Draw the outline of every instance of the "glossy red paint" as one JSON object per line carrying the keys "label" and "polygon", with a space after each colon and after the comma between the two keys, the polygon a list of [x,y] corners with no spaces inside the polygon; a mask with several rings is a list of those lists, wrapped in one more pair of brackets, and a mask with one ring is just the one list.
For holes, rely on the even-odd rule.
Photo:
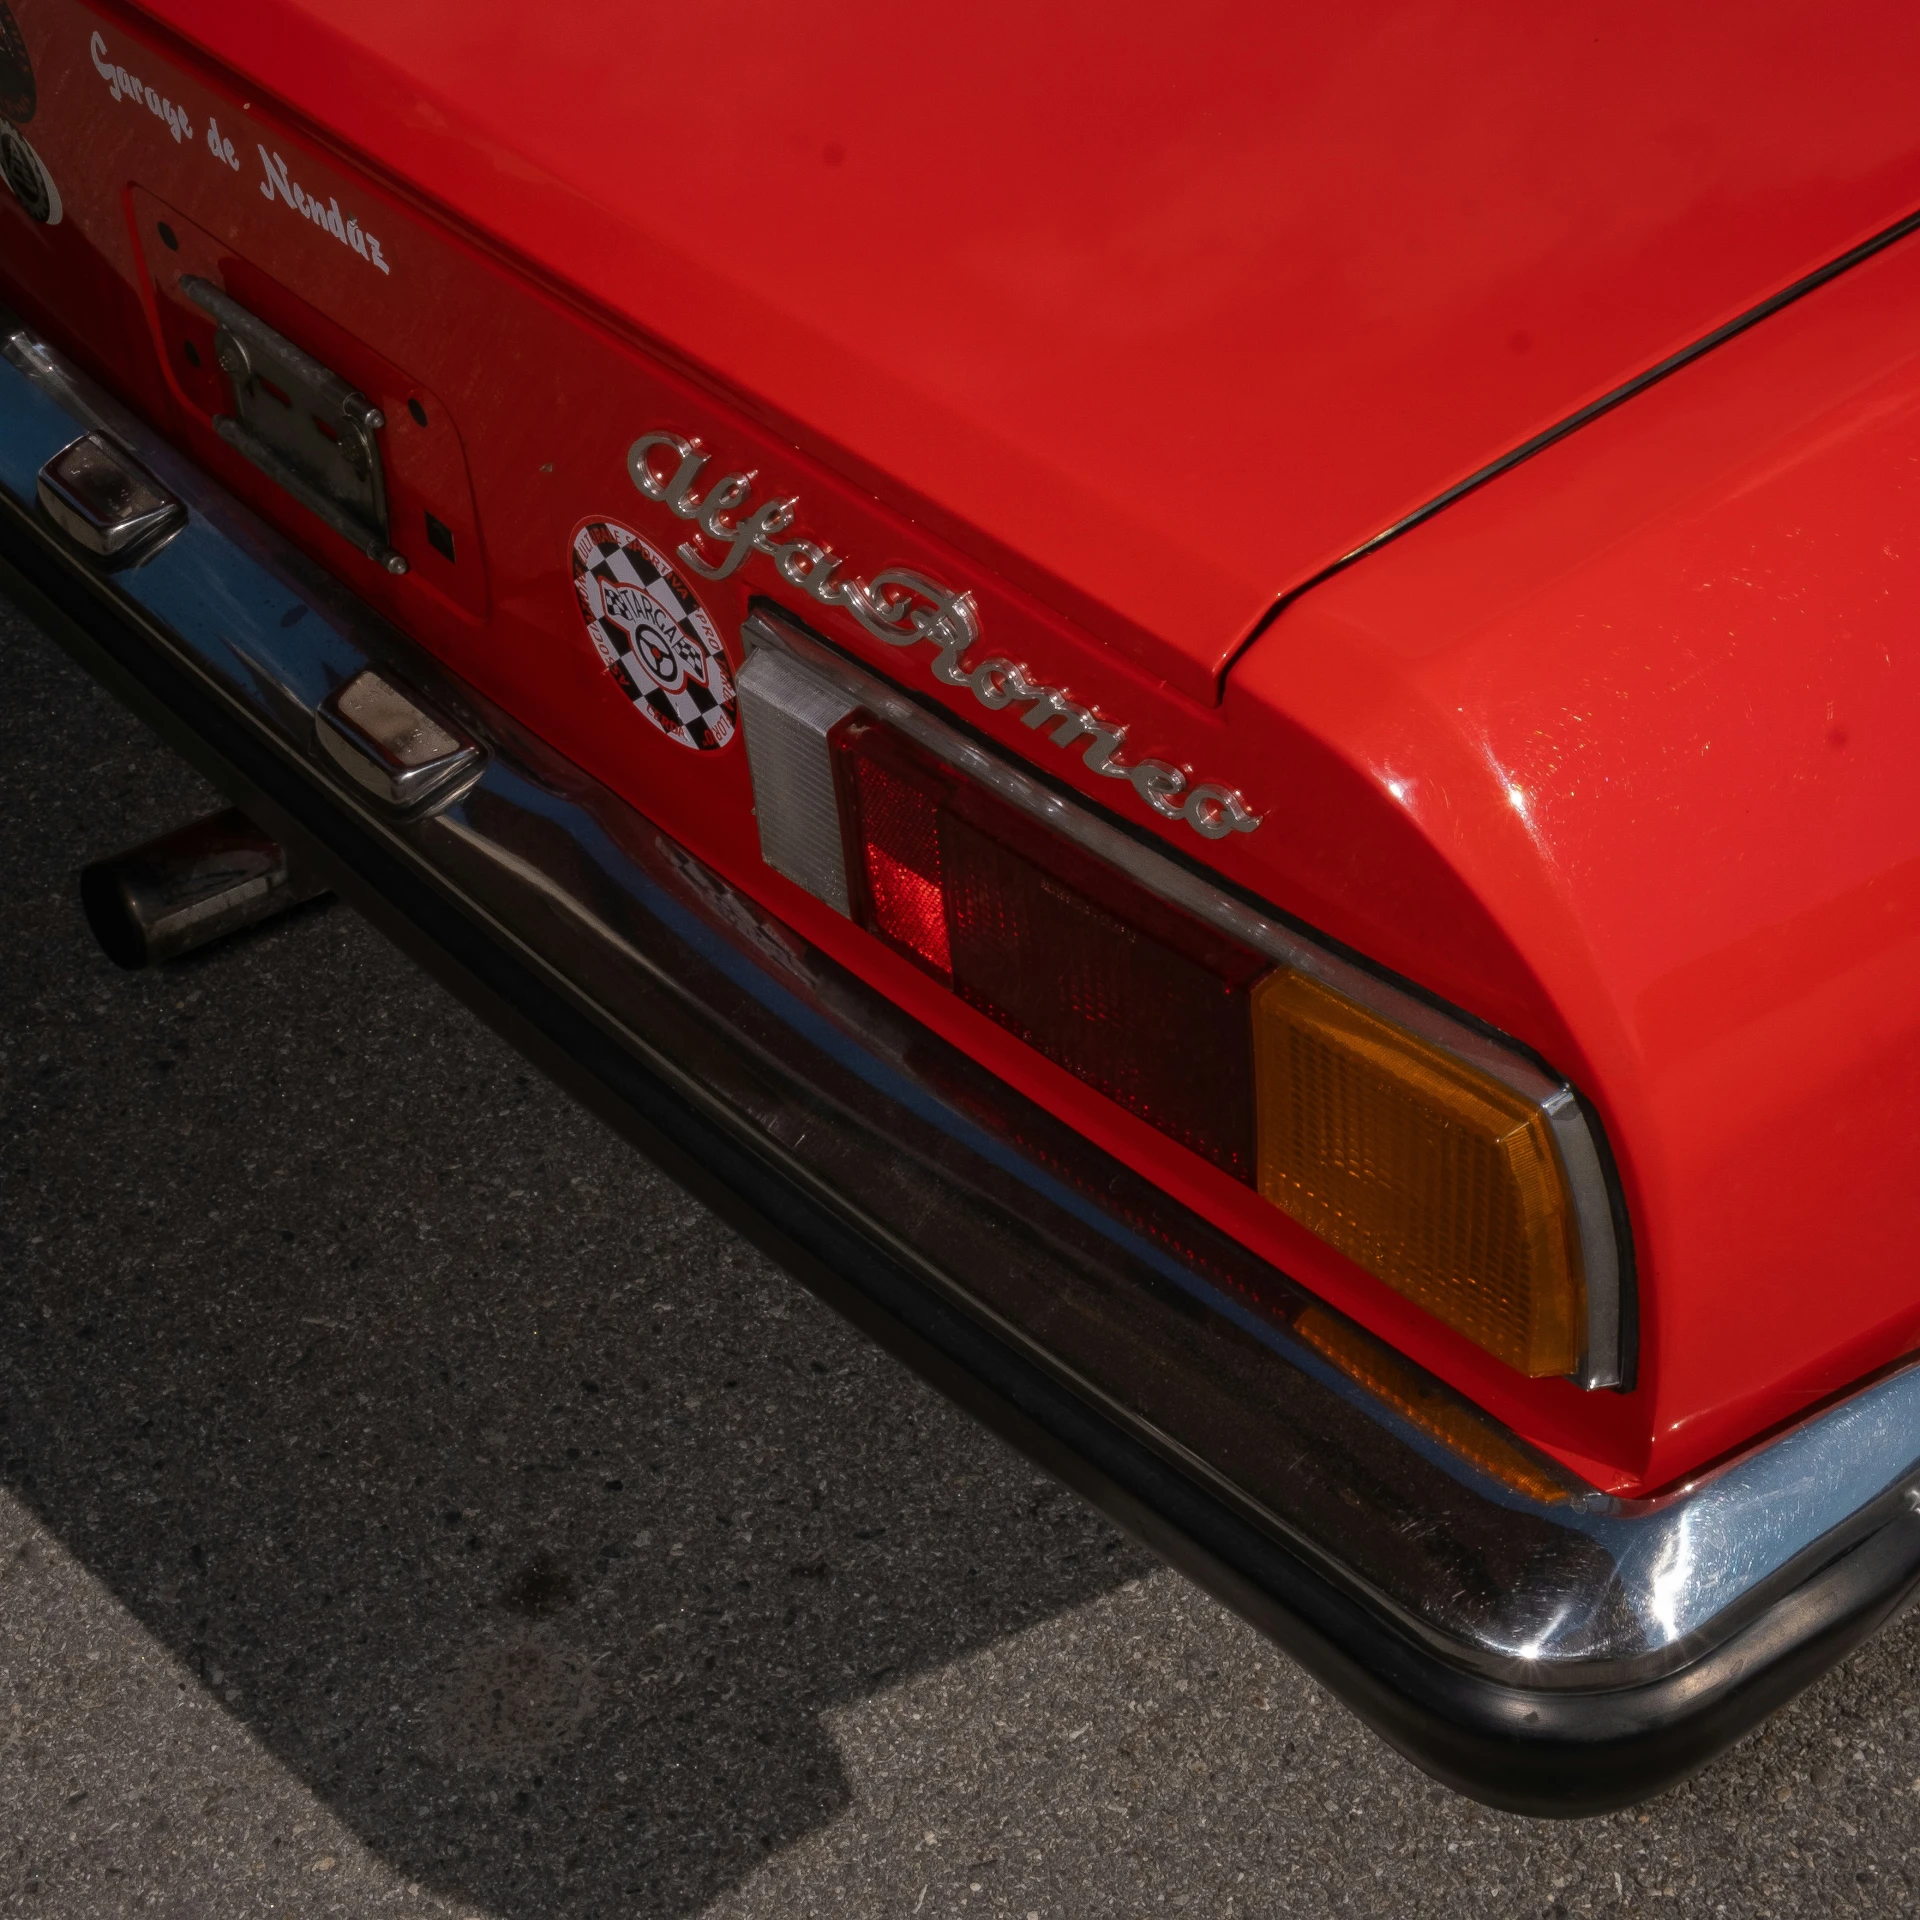
{"label": "glossy red paint", "polygon": [[1198,699],[1212,700],[1223,663],[1278,597],[1479,466],[1920,204],[1920,135],[1908,78],[1920,63],[1920,12],[1896,6],[1630,4],[1592,12],[1488,0],[1297,7],[1213,0],[1168,21],[1071,6],[985,0],[954,13],[865,1],[609,10],[601,0],[552,0],[536,14],[501,0],[159,0],[152,12],[311,121],[736,392],[780,432]]}
{"label": "glossy red paint", "polygon": [[[1221,663],[1276,594],[1517,439],[1920,203],[1920,140],[1892,77],[1905,25],[1747,12],[1722,47],[1697,24],[1640,28],[1586,51],[1531,14],[1352,11],[1319,28],[1195,21],[1180,48],[1097,45],[1069,63],[1042,16],[976,21],[951,62],[930,29],[865,18],[654,22],[648,55],[672,96],[625,81],[565,5],[529,29],[500,10],[169,7],[169,18],[286,98],[242,93],[131,13],[16,0],[41,83],[32,135],[68,205],[57,228],[0,204],[0,279],[15,299],[216,473],[454,667],[899,1003],[1584,1472],[1622,1489],[1667,1479],[1920,1340],[1899,1149],[1920,1043],[1903,995],[1920,921],[1920,848],[1898,818],[1899,745],[1920,697],[1894,636],[1910,620],[1914,365],[1903,349],[1920,250],[1901,243],[1296,601],[1215,689]],[[1221,1172],[1093,1094],[761,863],[742,752],[688,753],[641,721],[587,643],[571,593],[567,545],[583,516],[618,518],[670,552],[688,529],[627,479],[627,445],[654,426],[697,437],[864,572],[902,564],[978,594],[985,644],[1133,727],[1129,745],[1242,787],[1266,826],[1203,844],[1060,754],[1050,771],[1274,903],[1531,1044],[1598,1104],[1622,1163],[1642,1264],[1642,1385],[1629,1396],[1521,1380],[1359,1272]],[[391,420],[404,580],[353,554],[213,436],[180,270],[205,272],[358,379]],[[1051,750],[833,614],[813,612],[834,639],[1029,758]],[[904,102],[825,82],[858,25],[874,60],[911,32],[925,86]],[[381,266],[262,189],[261,150],[380,243]],[[701,593],[730,646],[753,593],[810,611],[761,560]],[[424,512],[467,512],[451,577],[425,542]],[[143,98],[149,85],[192,122],[179,140]],[[1072,77],[1040,115],[1035,62]],[[102,65],[138,72],[141,97],[116,101]],[[298,114],[367,149],[365,171]],[[795,129],[845,148],[817,166]],[[1817,1272],[1822,1311],[1794,1319]]]}
{"label": "glossy red paint", "polygon": [[[1920,1076],[1920,811],[1912,803],[1913,744],[1920,714],[1920,358],[1920,244],[1909,240],[1800,302],[1296,604],[1234,672],[1228,702],[1288,714],[1393,793],[1495,920],[1512,930],[1580,1045],[1564,1063],[1600,1101],[1627,1179],[1641,1267],[1648,1478],[1667,1480],[1920,1345],[1920,1187],[1910,1174]],[[1415,924],[1380,920],[1367,949],[1499,1020],[1501,1011]]]}

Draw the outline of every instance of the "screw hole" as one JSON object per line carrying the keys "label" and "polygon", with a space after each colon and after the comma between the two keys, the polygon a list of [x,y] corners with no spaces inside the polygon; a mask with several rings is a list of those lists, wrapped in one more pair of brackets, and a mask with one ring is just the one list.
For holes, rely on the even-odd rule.
{"label": "screw hole", "polygon": [[183,355],[189,366],[197,369],[202,365],[200,355],[195,345],[190,339],[183,343]]}
{"label": "screw hole", "polygon": [[408,409],[416,425],[425,428],[428,423],[428,418],[424,407],[417,398],[409,398],[408,403]]}
{"label": "screw hole", "polygon": [[166,222],[162,221],[157,224],[158,236],[169,250],[178,251],[180,242],[172,229]]}

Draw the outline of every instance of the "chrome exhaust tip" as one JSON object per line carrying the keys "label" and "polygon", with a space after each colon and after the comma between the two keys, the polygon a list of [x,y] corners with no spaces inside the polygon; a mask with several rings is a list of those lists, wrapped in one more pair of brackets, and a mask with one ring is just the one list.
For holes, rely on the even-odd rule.
{"label": "chrome exhaust tip", "polygon": [[286,850],[236,809],[227,809],[81,870],[80,899],[91,929],[107,957],[128,971],[173,959],[327,893],[325,884],[293,865]]}

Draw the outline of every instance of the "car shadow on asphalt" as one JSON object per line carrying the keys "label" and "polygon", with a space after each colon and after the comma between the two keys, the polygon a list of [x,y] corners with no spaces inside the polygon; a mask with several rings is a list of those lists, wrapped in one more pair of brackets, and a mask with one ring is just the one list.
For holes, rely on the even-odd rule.
{"label": "car shadow on asphalt", "polygon": [[694,1911],[847,1805],[849,1788],[820,1715],[1108,1591],[1153,1563],[920,1386],[521,1063],[346,910],[320,914],[152,974],[118,975],[90,946],[72,889],[81,861],[176,823],[205,800],[195,780],[40,640],[8,618],[0,626],[13,693],[0,733],[7,1114],[0,1174],[0,1473],[82,1564],[397,1871],[501,1916]]}

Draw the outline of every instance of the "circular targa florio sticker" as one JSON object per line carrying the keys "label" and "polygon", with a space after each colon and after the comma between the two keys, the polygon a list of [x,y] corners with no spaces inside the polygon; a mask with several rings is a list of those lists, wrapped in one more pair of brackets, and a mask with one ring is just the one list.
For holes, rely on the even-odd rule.
{"label": "circular targa florio sticker", "polygon": [[705,752],[727,746],[737,730],[736,695],[718,633],[684,578],[658,550],[633,530],[613,521],[588,521],[577,529],[573,542],[573,580],[588,633],[610,672],[638,709],[662,731],[684,746]]}

